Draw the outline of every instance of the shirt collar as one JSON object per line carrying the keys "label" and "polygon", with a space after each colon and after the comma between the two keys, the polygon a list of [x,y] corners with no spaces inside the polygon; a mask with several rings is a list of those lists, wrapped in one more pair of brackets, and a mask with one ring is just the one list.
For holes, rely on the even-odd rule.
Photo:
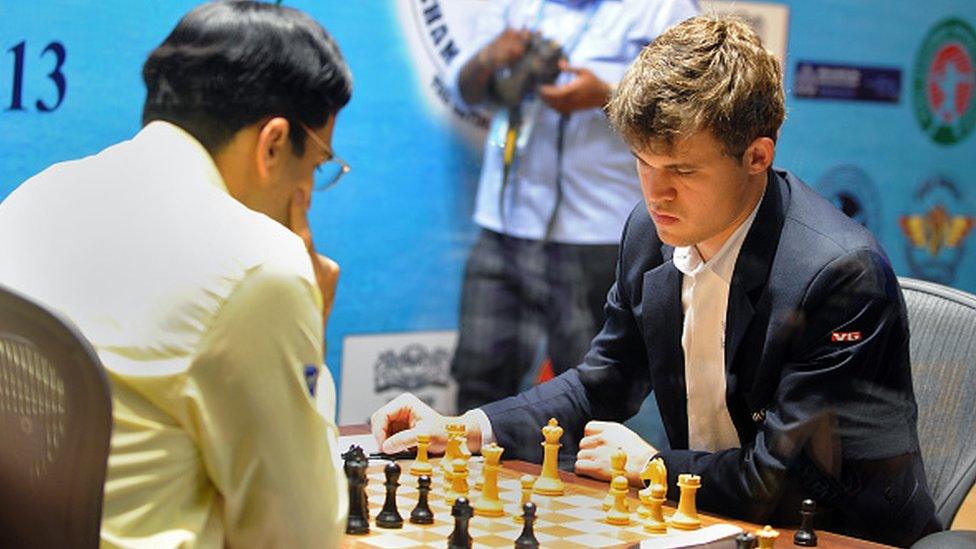
{"label": "shirt collar", "polygon": [[746,236],[754,221],[762,201],[762,196],[751,213],[726,241],[718,252],[708,262],[703,262],[696,246],[675,247],[673,261],[676,268],[686,276],[695,276],[706,269],[710,270],[721,278],[726,284],[730,284],[736,261]]}
{"label": "shirt collar", "polygon": [[181,177],[202,178],[208,183],[225,193],[229,194],[227,187],[211,155],[198,140],[185,130],[174,124],[164,121],[153,121],[146,125],[138,134],[136,138],[148,144],[152,150],[164,157],[169,169],[174,170],[174,177]]}

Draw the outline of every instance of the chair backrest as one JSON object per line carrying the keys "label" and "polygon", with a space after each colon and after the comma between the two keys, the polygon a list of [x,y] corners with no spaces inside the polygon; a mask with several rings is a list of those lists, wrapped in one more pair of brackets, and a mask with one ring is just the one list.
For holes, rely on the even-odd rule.
{"label": "chair backrest", "polygon": [[98,547],[103,492],[111,432],[111,396],[105,372],[92,347],[72,324],[33,300],[0,285],[0,547]]}
{"label": "chair backrest", "polygon": [[900,277],[908,313],[911,336],[910,350],[915,392],[919,410],[918,430],[927,479],[939,519],[948,527],[964,498],[976,481],[976,346],[976,296],[935,283]]}

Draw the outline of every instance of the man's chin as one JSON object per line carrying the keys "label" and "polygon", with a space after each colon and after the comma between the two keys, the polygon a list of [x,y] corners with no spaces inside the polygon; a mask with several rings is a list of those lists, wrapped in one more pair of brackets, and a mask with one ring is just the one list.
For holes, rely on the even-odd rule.
{"label": "man's chin", "polygon": [[655,226],[658,236],[662,243],[672,247],[685,247],[693,245],[695,243],[690,239],[677,235],[667,230],[667,228],[662,229],[662,228]]}

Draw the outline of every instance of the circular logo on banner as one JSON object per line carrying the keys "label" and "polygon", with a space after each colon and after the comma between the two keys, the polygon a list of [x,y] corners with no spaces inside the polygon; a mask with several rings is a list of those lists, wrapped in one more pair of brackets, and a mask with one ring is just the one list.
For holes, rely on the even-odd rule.
{"label": "circular logo on banner", "polygon": [[917,204],[915,212],[900,217],[900,225],[906,240],[906,255],[910,268],[916,277],[948,285],[954,281],[956,270],[964,255],[966,243],[976,220],[963,205],[963,197],[957,186],[945,177],[936,176],[920,184],[912,196],[913,202]]}
{"label": "circular logo on banner", "polygon": [[973,65],[976,58],[976,33],[970,25],[960,19],[952,18],[942,21],[930,30],[917,53],[914,69],[914,105],[917,118],[922,128],[935,142],[945,145],[955,144],[968,136],[976,124],[976,101],[973,96],[976,85],[976,70]]}
{"label": "circular logo on banner", "polygon": [[832,168],[822,175],[815,186],[816,191],[852,219],[864,226],[877,236],[881,218],[880,207],[880,196],[874,183],[865,171],[855,165],[841,165]]}
{"label": "circular logo on banner", "polygon": [[426,102],[437,114],[451,123],[474,141],[480,141],[489,123],[489,117],[485,112],[465,105],[450,93],[449,75],[457,69],[457,65],[476,39],[474,32],[478,17],[490,4],[485,0],[403,0],[395,3],[399,22],[408,46],[411,64],[418,77]]}

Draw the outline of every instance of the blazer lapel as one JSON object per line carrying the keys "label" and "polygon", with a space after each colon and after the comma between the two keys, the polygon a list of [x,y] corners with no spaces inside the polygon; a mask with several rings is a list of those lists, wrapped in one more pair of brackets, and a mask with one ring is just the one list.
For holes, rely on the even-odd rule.
{"label": "blazer lapel", "polygon": [[688,448],[687,416],[687,403],[684,370],[684,359],[681,342],[683,316],[680,302],[682,276],[671,260],[673,249],[667,246],[662,246],[665,262],[644,274],[642,300],[642,319],[645,329],[644,336],[648,359],[655,395],[672,448]]}
{"label": "blazer lapel", "polygon": [[765,287],[777,247],[785,215],[784,206],[784,195],[787,191],[785,182],[780,180],[773,170],[770,170],[765,194],[754,221],[746,237],[737,260],[730,287],[726,321],[725,355],[726,371],[732,369],[737,350],[753,319],[757,304]]}

